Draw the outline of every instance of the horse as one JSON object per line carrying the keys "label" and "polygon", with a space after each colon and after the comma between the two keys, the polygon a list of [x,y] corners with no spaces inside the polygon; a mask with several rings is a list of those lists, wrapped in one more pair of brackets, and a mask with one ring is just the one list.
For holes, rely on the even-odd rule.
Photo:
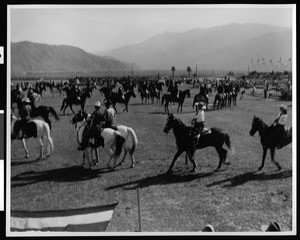
{"label": "horse", "polygon": [[114,88],[112,87],[103,87],[99,89],[99,91],[103,96],[104,94],[105,99],[108,99],[110,96],[111,90]]}
{"label": "horse", "polygon": [[39,160],[43,158],[43,145],[42,139],[46,138],[48,143],[46,148],[47,150],[46,157],[48,158],[53,151],[54,149],[53,140],[50,133],[50,129],[49,125],[45,121],[38,119],[34,119],[29,121],[26,126],[24,133],[27,136],[25,137],[20,136],[20,134],[16,132],[15,126],[18,121],[20,121],[20,118],[18,118],[12,115],[11,124],[11,144],[12,146],[14,139],[18,139],[22,140],[23,146],[24,149],[26,153],[25,158],[29,158],[29,152],[26,146],[25,138],[26,139],[33,137],[36,139],[40,146],[40,154],[37,160]]}
{"label": "horse", "polygon": [[233,91],[232,94],[232,102],[233,106],[236,106],[236,102],[238,94],[238,91]]}
{"label": "horse", "polygon": [[[49,118],[50,113],[53,115],[56,120],[59,120],[59,118],[54,108],[50,106],[44,106],[42,105],[37,107],[36,108],[34,100],[30,102],[31,108],[31,115],[30,113],[31,118],[42,117],[45,121],[45,122],[49,124],[50,129],[50,131],[52,127],[51,122]],[[20,111],[22,106],[22,100],[20,96],[15,99],[15,100],[17,103],[18,110]]]}
{"label": "horse", "polygon": [[111,93],[108,99],[111,101],[112,105],[116,112],[116,113],[118,112],[116,108],[116,103],[120,103],[125,105],[125,109],[122,110],[128,112],[128,104],[131,97],[131,96],[135,98],[136,96],[133,90],[131,90],[122,95],[118,94],[119,93],[111,92]]}
{"label": "horse", "polygon": [[168,105],[170,101],[174,102],[178,102],[178,106],[177,111],[178,113],[180,108],[181,112],[182,112],[182,110],[183,104],[186,96],[190,97],[190,91],[191,90],[187,89],[183,91],[181,89],[179,92],[179,97],[177,98],[168,93],[164,94],[162,97],[162,105],[163,105],[165,101],[165,112],[168,113],[169,113],[169,110]]}
{"label": "horse", "polygon": [[52,128],[51,122],[49,118],[50,112],[58,122],[59,118],[54,108],[50,106],[42,106],[34,107],[32,104],[31,116],[32,118],[41,117],[49,124],[50,130],[52,129]]}
{"label": "horse", "polygon": [[195,105],[196,107],[196,114],[198,113],[199,109],[198,107],[200,102],[203,102],[206,107],[206,110],[208,110],[208,97],[209,96],[205,95],[199,93],[197,94],[196,94],[193,101],[192,107],[193,109]]}
{"label": "horse", "polygon": [[[116,165],[116,163],[121,154],[123,145],[125,141],[124,137],[121,136],[121,133],[110,128],[105,128],[100,132],[99,133],[99,138],[102,137],[104,140],[104,148],[110,157],[106,167],[110,168],[110,163],[113,158],[114,160],[114,164],[112,168],[110,169],[115,169]],[[87,117],[88,115],[82,110],[72,118],[71,122],[73,125],[75,129],[78,143],[80,144],[85,130],[89,127],[87,121]],[[88,152],[88,148],[87,147],[84,151],[83,156],[83,162],[82,166],[84,167],[85,163],[85,158],[89,158]],[[95,151],[97,157],[97,151],[95,150],[99,147],[98,145],[94,145],[91,152]],[[99,140],[100,139],[95,139],[95,142],[99,142]],[[91,162],[88,166],[90,167],[92,165]]]}
{"label": "horse", "polygon": [[140,94],[140,96],[142,100],[142,104],[144,104],[144,98],[145,100],[145,104],[148,102],[146,101],[150,99],[150,91],[148,89],[141,86],[139,86],[138,91]]}
{"label": "horse", "polygon": [[[174,115],[169,113],[166,124],[163,131],[168,134],[172,128],[176,139],[176,144],[178,149],[168,170],[167,174],[171,173],[173,167],[178,157],[184,152],[186,152],[189,158],[193,165],[191,172],[195,172],[197,166],[194,160],[193,156],[196,150],[194,149],[193,142],[193,137],[191,133],[194,127],[185,125],[180,119],[175,117]],[[230,135],[225,131],[221,129],[212,127],[209,131],[203,132],[197,142],[196,149],[200,149],[205,148],[211,146],[215,148],[219,156],[219,162],[218,166],[216,170],[217,171],[222,167],[222,163],[229,164],[229,162],[226,162],[227,150],[223,147],[224,143],[230,150],[231,146]]]}
{"label": "horse", "polygon": [[218,102],[217,106],[219,110],[220,107],[221,109],[225,107],[225,98],[224,94],[220,93],[217,93],[215,96],[215,97],[213,105],[213,110],[215,110],[216,104]]}
{"label": "horse", "polygon": [[[135,162],[134,153],[138,143],[138,140],[135,131],[130,127],[123,125],[118,125],[117,128],[118,131],[125,140],[124,145],[123,143],[124,154],[120,162],[117,166],[123,165],[123,164],[128,153],[129,153],[131,160],[131,168],[135,167]],[[71,120],[75,123],[77,120],[75,119],[79,119],[79,120],[83,119],[87,120],[90,116],[84,111],[80,110],[73,118],[75,120]],[[94,152],[96,159],[92,162],[96,164],[99,160],[98,159],[98,153],[96,148],[92,146],[92,150],[91,154],[93,154]]]}
{"label": "horse", "polygon": [[67,90],[66,93],[67,93],[67,97],[63,99],[62,105],[60,111],[63,111],[63,114],[65,114],[65,111],[68,105],[75,116],[75,113],[72,107],[72,105],[80,105],[82,110],[84,110],[84,106],[85,106],[86,99],[91,97],[90,92],[86,90],[82,91],[81,92],[79,96],[80,98],[80,100],[76,99],[77,98],[72,97],[70,91]]}
{"label": "horse", "polygon": [[[262,145],[263,149],[263,153],[262,162],[261,166],[258,169],[259,172],[264,166],[267,150],[270,149],[271,161],[277,166],[278,170],[281,170],[281,167],[279,163],[274,159],[276,144],[276,140],[274,137],[275,129],[273,125],[268,126],[258,117],[254,116],[252,123],[252,126],[250,132],[249,131],[250,136],[254,136],[254,135],[258,130],[260,137],[260,141]],[[286,131],[286,136],[284,142],[284,147],[292,142],[292,127],[289,127]]]}

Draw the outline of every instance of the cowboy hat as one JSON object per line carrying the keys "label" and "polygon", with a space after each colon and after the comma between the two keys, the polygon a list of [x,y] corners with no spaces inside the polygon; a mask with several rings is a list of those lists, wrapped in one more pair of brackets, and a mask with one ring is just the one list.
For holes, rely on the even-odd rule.
{"label": "cowboy hat", "polygon": [[282,231],[281,228],[280,224],[276,222],[272,222],[268,225],[262,225],[262,228],[261,226],[262,231],[266,232],[281,231]]}
{"label": "cowboy hat", "polygon": [[284,104],[280,104],[279,107],[281,109],[283,109],[287,110],[287,106]]}
{"label": "cowboy hat", "polygon": [[101,107],[101,102],[99,101],[97,101],[94,106],[97,107]]}

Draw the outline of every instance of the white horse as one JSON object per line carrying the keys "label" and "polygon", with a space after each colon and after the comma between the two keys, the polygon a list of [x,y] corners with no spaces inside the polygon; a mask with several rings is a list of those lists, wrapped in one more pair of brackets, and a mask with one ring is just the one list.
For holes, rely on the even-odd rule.
{"label": "white horse", "polygon": [[[106,128],[101,131],[100,136],[103,137],[104,141],[104,148],[110,157],[108,162],[107,164],[108,168],[111,168],[110,165],[111,160],[113,159],[114,161],[112,169],[114,169],[122,151],[122,147],[125,141],[125,139],[121,136],[120,132],[109,128]],[[78,143],[80,144],[82,140],[82,138],[84,131],[88,125],[87,120],[86,121],[87,115],[83,113],[85,112],[79,111],[72,119],[71,121],[75,128]],[[89,162],[88,168],[89,167],[94,164],[92,163],[91,162],[88,153],[88,149],[87,147],[84,151],[83,156],[83,162],[82,166],[86,165],[85,164],[85,158],[87,158]],[[94,148],[92,148],[92,152],[97,150]],[[98,155],[97,153],[96,151],[96,155]]]}
{"label": "white horse", "polygon": [[24,149],[26,153],[25,158],[29,158],[29,152],[26,145],[25,138],[27,139],[33,137],[36,139],[40,146],[40,154],[37,160],[39,160],[44,157],[43,156],[43,144],[44,146],[42,139],[45,138],[49,144],[46,145],[46,151],[47,149],[46,157],[49,157],[54,148],[53,140],[50,133],[50,129],[49,125],[45,121],[38,119],[34,119],[29,121],[26,126],[26,132],[25,130],[26,137],[21,136],[20,132],[16,132],[15,128],[14,127],[16,122],[21,120],[18,118],[13,115],[12,114],[11,123],[11,144],[12,146],[14,139],[18,139],[22,140],[23,146]]}
{"label": "white horse", "polygon": [[124,154],[122,159],[118,165],[118,166],[123,164],[127,154],[129,153],[131,158],[131,167],[132,169],[135,165],[135,159],[133,154],[135,150],[138,143],[138,140],[135,131],[130,127],[123,125],[118,125],[117,128],[118,130],[125,139],[125,143],[123,144]]}

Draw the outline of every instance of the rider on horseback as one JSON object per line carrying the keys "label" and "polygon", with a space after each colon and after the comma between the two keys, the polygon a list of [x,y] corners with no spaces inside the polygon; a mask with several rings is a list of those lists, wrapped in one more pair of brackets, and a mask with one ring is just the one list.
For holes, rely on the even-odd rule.
{"label": "rider on horseback", "polygon": [[278,107],[280,107],[280,112],[277,119],[276,118],[273,124],[273,125],[275,128],[275,137],[277,144],[277,146],[275,146],[279,149],[283,147],[284,145],[285,135],[286,131],[285,130],[285,126],[287,122],[287,116],[288,118],[287,111],[287,106],[283,104],[282,104]]}
{"label": "rider on horseback", "polygon": [[199,111],[196,115],[192,120],[193,128],[193,134],[192,132],[193,138],[193,144],[195,151],[197,148],[198,137],[200,138],[202,131],[204,127],[205,115],[204,110],[205,108],[203,102],[199,103]]}
{"label": "rider on horseback", "polygon": [[24,98],[22,102],[23,103],[19,113],[19,116],[20,120],[16,121],[15,125],[14,126],[14,135],[16,135],[20,138],[22,138],[26,137],[26,127],[27,123],[31,120],[31,113],[32,109],[30,104],[30,100],[28,98]]}
{"label": "rider on horseback", "polygon": [[115,117],[116,112],[115,111],[111,105],[110,99],[109,101],[108,99],[104,101],[106,109],[104,111],[104,122],[102,126],[104,128],[111,128],[115,130],[118,130],[114,123]]}
{"label": "rider on horseback", "polygon": [[[90,127],[84,132],[80,146],[79,145],[78,150],[85,150],[85,149],[88,145],[90,138],[95,138],[95,140],[100,141],[100,140],[103,141],[102,137],[98,139],[95,137],[99,137],[99,134],[98,134],[102,124],[103,119],[103,115],[100,111],[101,104],[100,101],[97,101],[94,106],[95,108],[95,110],[90,117],[88,121]],[[95,145],[103,146],[103,142],[98,142],[98,144],[95,143]]]}

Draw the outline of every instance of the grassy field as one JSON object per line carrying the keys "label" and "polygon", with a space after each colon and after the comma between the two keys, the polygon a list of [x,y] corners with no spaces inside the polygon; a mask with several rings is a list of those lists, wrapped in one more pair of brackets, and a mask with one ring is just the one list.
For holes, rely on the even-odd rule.
{"label": "grassy field", "polygon": [[[292,217],[295,212],[292,207],[292,181],[294,177],[292,173],[292,144],[276,152],[275,159],[282,165],[282,170],[278,172],[275,165],[271,163],[268,151],[264,170],[256,172],[261,163],[262,149],[258,132],[253,138],[249,134],[254,114],[263,119],[264,123],[271,124],[279,112],[277,100],[251,96],[246,93],[243,99],[237,101],[237,106],[221,110],[207,110],[205,126],[210,127],[219,127],[229,132],[233,148],[228,155],[231,165],[223,165],[221,171],[215,172],[218,162],[217,152],[212,147],[196,151],[196,160],[198,167],[197,173],[190,173],[191,164],[185,165],[185,154],[177,160],[172,176],[165,174],[176,151],[175,137],[171,131],[167,136],[163,131],[167,117],[164,111],[164,107],[159,104],[141,104],[141,99],[136,90],[137,97],[129,102],[129,113],[123,112],[117,115],[117,123],[130,126],[135,130],[139,143],[135,153],[136,167],[131,170],[128,156],[124,165],[111,172],[106,169],[107,154],[100,148],[101,162],[90,170],[81,168],[82,153],[78,151],[75,132],[70,122],[72,115],[68,108],[65,115],[60,115],[60,121],[56,121],[52,118],[52,136],[54,140],[55,150],[50,158],[35,162],[38,151],[32,139],[28,140],[28,145],[31,155],[29,159],[24,158],[25,154],[20,141],[14,143],[11,150],[11,210],[46,210],[78,208],[118,202],[112,219],[108,226],[107,232],[138,232],[138,218],[137,189],[140,188],[140,195],[142,231],[149,232],[200,232],[206,224],[212,224],[217,232],[253,232],[261,231],[261,225],[274,221],[280,222],[284,231],[292,231]],[[184,122],[190,121],[196,112],[192,108],[192,100],[198,90],[192,89],[190,98],[185,99],[183,113],[176,114],[177,104],[168,106],[170,110]],[[55,99],[46,91],[42,104],[52,106],[59,112],[63,97]],[[104,99],[98,92],[94,91],[92,98],[87,101],[87,111],[92,113],[94,101]],[[292,102],[285,102],[288,106],[288,126],[292,126]],[[190,86],[180,86],[184,90]],[[119,111],[124,107],[117,105]],[[211,95],[210,102],[214,101]],[[78,106],[73,108],[79,110]]]}

